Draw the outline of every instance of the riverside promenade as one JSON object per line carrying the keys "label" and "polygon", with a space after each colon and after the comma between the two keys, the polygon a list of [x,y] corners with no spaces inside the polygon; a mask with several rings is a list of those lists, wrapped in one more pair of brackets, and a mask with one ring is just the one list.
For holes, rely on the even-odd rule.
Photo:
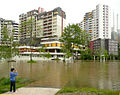
{"label": "riverside promenade", "polygon": [[4,93],[3,95],[55,95],[55,93],[56,93],[61,89],[55,88],[48,88],[34,87],[21,87],[23,88],[18,88],[15,93],[11,92]]}

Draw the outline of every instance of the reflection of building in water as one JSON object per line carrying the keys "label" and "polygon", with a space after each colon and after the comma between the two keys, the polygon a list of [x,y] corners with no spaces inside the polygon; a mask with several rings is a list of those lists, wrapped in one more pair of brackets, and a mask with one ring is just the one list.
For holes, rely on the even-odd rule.
{"label": "reflection of building in water", "polygon": [[120,82],[116,82],[119,80],[119,71],[118,67],[119,69],[118,64],[114,63],[109,63],[109,65],[107,64],[102,64],[99,75],[99,79],[98,84],[100,89],[107,89],[118,90],[119,88]]}
{"label": "reflection of building in water", "polygon": [[105,89],[106,82],[106,78],[105,73],[106,67],[105,66],[107,65],[103,64],[98,65],[100,66],[99,73],[97,74],[99,74],[98,87],[101,89]]}
{"label": "reflection of building in water", "polygon": [[118,81],[119,79],[119,68],[118,64],[114,63],[111,63],[108,68],[108,76],[109,74],[108,79],[108,84],[109,82],[108,87],[109,89],[118,90],[119,88],[120,82]]}

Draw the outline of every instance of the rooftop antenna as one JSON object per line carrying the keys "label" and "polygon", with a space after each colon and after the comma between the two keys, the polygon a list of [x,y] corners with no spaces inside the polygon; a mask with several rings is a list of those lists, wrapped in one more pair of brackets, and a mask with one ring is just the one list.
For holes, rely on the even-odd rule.
{"label": "rooftop antenna", "polygon": [[119,15],[117,13],[117,27],[118,37],[118,41],[120,41],[120,32],[118,28],[120,27],[118,27],[119,23],[119,20],[118,22],[119,18]]}
{"label": "rooftop antenna", "polygon": [[115,31],[115,24],[114,15],[114,11],[113,13],[113,31]]}
{"label": "rooftop antenna", "polygon": [[118,23],[119,17],[118,19],[119,15],[117,13],[117,30],[118,32],[118,27],[119,21]]}

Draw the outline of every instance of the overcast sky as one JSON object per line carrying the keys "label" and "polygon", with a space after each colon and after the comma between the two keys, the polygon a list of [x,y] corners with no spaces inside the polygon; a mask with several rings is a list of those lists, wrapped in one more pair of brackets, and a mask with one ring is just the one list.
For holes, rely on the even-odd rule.
{"label": "overcast sky", "polygon": [[120,15],[120,0],[1,0],[0,5],[0,17],[2,18],[14,20],[17,22],[19,22],[19,15],[22,13],[26,13],[26,12],[31,10],[34,9],[38,9],[38,7],[42,7],[43,8],[47,11],[53,10],[53,9],[57,7],[61,7],[66,13],[67,17],[66,20],[67,18],[67,23],[78,23],[82,20],[85,13],[90,11],[96,8],[96,5],[100,3],[102,4],[106,4],[110,6],[113,11],[114,9],[115,13],[119,13]]}

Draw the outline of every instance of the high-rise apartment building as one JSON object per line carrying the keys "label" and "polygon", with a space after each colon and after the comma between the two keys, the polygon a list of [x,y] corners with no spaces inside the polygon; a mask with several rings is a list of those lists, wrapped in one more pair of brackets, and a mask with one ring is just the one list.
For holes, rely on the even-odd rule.
{"label": "high-rise apartment building", "polygon": [[30,32],[27,30],[28,26],[23,23],[25,23],[31,19],[31,18],[33,19],[32,22],[32,34],[35,35],[37,36],[35,37],[40,37],[44,38],[43,41],[47,40],[47,42],[49,38],[49,42],[51,40],[59,39],[59,37],[61,37],[63,31],[64,25],[65,27],[65,22],[66,16],[64,11],[61,11],[63,10],[59,7],[57,8],[56,8],[53,10],[48,12],[44,12],[44,9],[42,8],[38,8],[38,10],[33,10],[26,13],[28,14],[23,14],[19,15],[20,29],[22,30],[21,34],[21,38],[25,39],[30,37],[29,34],[30,36]]}
{"label": "high-rise apartment building", "polygon": [[[107,5],[100,4],[96,6],[96,9],[91,12],[86,13],[84,17],[84,20],[81,22],[83,22],[81,26],[80,24],[81,29],[85,30],[90,36],[90,39],[93,40],[100,38],[103,39],[111,39],[111,23],[110,18],[111,14],[110,13],[110,9],[108,5]],[[83,26],[84,24],[84,28]]]}
{"label": "high-rise apartment building", "polygon": [[7,35],[11,36],[12,35],[13,36],[13,40],[14,42],[18,42],[19,40],[18,26],[18,25],[19,24],[14,21],[10,20],[6,20],[2,18],[0,18],[0,44],[1,44],[3,36],[3,35],[2,31],[5,26],[6,26],[9,34]]}
{"label": "high-rise apartment building", "polygon": [[[90,40],[95,39],[97,37],[95,36],[95,31],[97,30],[95,29],[95,23],[97,22],[95,21],[96,15],[95,14],[96,14],[96,11],[94,10],[91,12],[86,13],[84,17],[84,20],[82,21],[83,22],[81,25],[82,25],[81,27],[81,29],[85,30],[88,34],[89,35],[89,38]],[[83,27],[83,25],[85,26]],[[83,24],[83,23],[85,23]],[[84,29],[83,28],[84,28]]]}
{"label": "high-rise apartment building", "polygon": [[65,24],[66,16],[64,11],[61,11],[63,10],[59,7],[57,8],[54,9],[54,10],[47,12],[45,12],[38,14],[38,19],[37,21],[38,29],[40,29],[41,35],[39,35],[43,38],[42,40],[43,42],[48,41],[60,40],[58,39],[61,37]]}
{"label": "high-rise apartment building", "polygon": [[[19,16],[20,24],[20,28],[24,29],[23,30],[23,32],[21,32],[21,39],[26,39],[30,37],[31,36],[27,35],[27,26],[21,23],[27,22],[27,20],[33,17],[34,19],[33,24],[30,26],[34,25],[34,29],[32,26],[33,29],[32,30],[33,36],[35,33],[36,38],[40,38],[40,46],[44,46],[45,52],[43,53],[47,54],[45,53],[50,53],[53,58],[61,57],[65,54],[61,52],[61,46],[63,46],[63,45],[59,40],[62,35],[63,30],[65,26],[66,20],[66,15],[64,11],[59,7],[56,8],[52,10],[47,12],[42,9],[38,8],[38,10],[34,10],[29,12],[26,14],[22,14]],[[30,51],[25,52],[27,53],[24,52],[24,53],[25,54],[21,53],[23,57],[26,54],[30,55]],[[22,50],[25,50],[22,48],[21,46]],[[38,55],[39,57],[39,52]]]}
{"label": "high-rise apartment building", "polygon": [[[20,26],[19,24],[20,32],[19,30],[20,34],[20,39],[25,39],[30,38],[30,34],[32,31],[32,36],[36,34],[36,25],[38,13],[39,13],[38,10],[34,10],[30,11],[25,14],[23,14],[19,15],[19,20]],[[30,24],[32,25],[29,25]],[[30,28],[32,29],[29,29]]]}
{"label": "high-rise apartment building", "polygon": [[96,37],[104,39],[111,39],[111,24],[110,17],[111,13],[110,15],[110,9],[108,5],[104,5],[100,4],[96,6]]}

